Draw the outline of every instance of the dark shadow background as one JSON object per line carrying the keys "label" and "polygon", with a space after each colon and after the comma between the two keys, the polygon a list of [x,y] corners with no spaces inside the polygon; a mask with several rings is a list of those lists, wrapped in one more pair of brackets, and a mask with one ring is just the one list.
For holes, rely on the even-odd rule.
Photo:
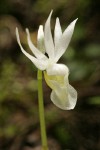
{"label": "dark shadow background", "polygon": [[32,39],[35,44],[36,44],[37,31],[40,24],[44,24],[52,8],[54,10],[52,18],[52,30],[53,32],[56,17],[59,17],[60,19],[63,30],[66,28],[69,23],[78,17],[78,19],[73,36],[68,49],[59,62],[65,64],[69,67],[70,71],[70,76],[69,76],[71,85],[73,85],[78,92],[78,99],[77,104],[74,110],[68,111],[64,111],[54,106],[50,99],[50,94],[51,90],[46,86],[44,79],[43,81],[45,108],[46,124],[47,128],[48,140],[50,150],[100,150],[100,0],[91,1],[93,0],[53,0],[49,1],[45,0],[4,0],[0,2],[0,150],[40,150],[41,141],[40,137],[40,133],[38,113],[37,88],[36,69],[29,59],[26,58],[22,53],[16,41],[15,32],[16,25],[20,31],[21,42],[27,50],[29,49],[27,44],[26,37],[25,29],[27,26],[30,30]]}

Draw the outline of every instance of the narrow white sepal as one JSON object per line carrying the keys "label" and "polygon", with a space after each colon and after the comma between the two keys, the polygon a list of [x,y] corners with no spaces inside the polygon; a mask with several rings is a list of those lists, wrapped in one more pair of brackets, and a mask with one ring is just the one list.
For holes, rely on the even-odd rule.
{"label": "narrow white sepal", "polygon": [[44,37],[43,27],[44,26],[40,25],[38,30],[37,41],[37,46],[40,51],[44,54],[45,54],[45,50]]}
{"label": "narrow white sepal", "polygon": [[45,24],[44,31],[44,35],[45,43],[46,53],[48,54],[49,58],[54,59],[54,45],[52,36],[51,31],[50,21],[51,19],[52,11],[51,11],[49,16]]}
{"label": "narrow white sepal", "polygon": [[20,40],[18,30],[18,28],[16,28],[16,33],[17,41],[20,47],[22,52],[32,61],[37,68],[41,70],[45,70],[47,66],[47,64],[45,60],[39,60],[25,51],[22,46]]}
{"label": "narrow white sepal", "polygon": [[56,18],[56,20],[54,32],[54,36],[55,48],[55,53],[56,55],[56,51],[58,47],[57,46],[62,35],[62,31],[60,23],[59,18]]}

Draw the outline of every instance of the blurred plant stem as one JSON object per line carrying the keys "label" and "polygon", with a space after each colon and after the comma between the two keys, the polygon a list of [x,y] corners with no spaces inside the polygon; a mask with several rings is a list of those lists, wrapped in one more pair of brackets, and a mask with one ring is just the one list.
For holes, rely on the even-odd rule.
{"label": "blurred plant stem", "polygon": [[40,125],[41,134],[42,146],[42,150],[48,150],[47,139],[46,131],[45,122],[44,110],[43,95],[42,79],[42,71],[40,70],[38,70],[37,78],[38,80],[38,97],[39,111]]}

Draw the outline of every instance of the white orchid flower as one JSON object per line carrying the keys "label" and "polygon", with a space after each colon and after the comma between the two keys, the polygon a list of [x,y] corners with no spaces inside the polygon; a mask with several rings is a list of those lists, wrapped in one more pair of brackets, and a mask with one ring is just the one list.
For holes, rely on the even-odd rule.
{"label": "white orchid flower", "polygon": [[68,78],[69,72],[68,67],[63,64],[59,64],[57,63],[61,56],[63,55],[67,48],[71,39],[77,19],[72,22],[65,30],[62,34],[62,31],[60,23],[59,18],[56,19],[54,34],[54,40],[52,37],[50,23],[52,12],[52,10],[46,22],[44,27],[44,31],[43,32],[43,27],[41,24],[39,27],[37,39],[37,46],[38,48],[35,47],[31,40],[31,39],[28,28],[27,30],[26,28],[27,38],[28,44],[34,56],[31,55],[25,51],[21,44],[18,31],[17,27],[16,29],[16,34],[18,43],[22,51],[33,63],[37,68],[43,71],[44,71],[44,75],[46,82],[48,85],[52,90],[51,95],[51,99],[54,104],[58,107],[64,110],[67,110],[72,109],[75,107],[77,99],[77,93],[75,89],[69,84]]}

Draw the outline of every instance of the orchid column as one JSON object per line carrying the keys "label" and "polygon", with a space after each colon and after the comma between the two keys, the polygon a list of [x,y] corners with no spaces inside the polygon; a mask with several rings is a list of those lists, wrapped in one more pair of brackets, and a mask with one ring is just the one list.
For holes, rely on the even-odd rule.
{"label": "orchid column", "polygon": [[42,144],[44,149],[42,150],[47,150],[44,145],[47,145],[46,134],[45,129],[44,110],[43,100],[42,83],[42,72],[43,70],[45,80],[47,84],[52,90],[50,97],[51,101],[58,107],[61,109],[65,110],[69,110],[74,108],[76,104],[77,98],[77,94],[76,90],[69,84],[68,76],[69,78],[69,70],[67,66],[66,65],[57,63],[66,50],[70,42],[71,38],[73,34],[74,29],[77,19],[72,22],[65,30],[63,33],[61,27],[60,22],[58,17],[56,20],[54,32],[54,39],[52,36],[50,23],[52,12],[52,10],[45,24],[44,28],[44,30],[42,25],[39,26],[38,34],[37,39],[37,49],[35,46],[32,42],[31,39],[28,28],[27,30],[26,28],[27,38],[28,44],[31,50],[34,55],[35,56],[31,55],[25,51],[21,44],[18,31],[17,27],[16,29],[16,33],[17,41],[20,47],[22,52],[29,58],[38,69],[38,92],[39,104],[40,120],[41,130]]}

